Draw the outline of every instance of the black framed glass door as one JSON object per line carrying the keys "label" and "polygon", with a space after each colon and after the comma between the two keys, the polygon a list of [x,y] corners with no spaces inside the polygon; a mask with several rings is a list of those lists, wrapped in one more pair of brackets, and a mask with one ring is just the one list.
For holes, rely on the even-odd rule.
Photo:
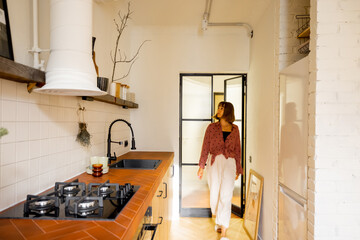
{"label": "black framed glass door", "polygon": [[[180,161],[180,216],[184,217],[188,216],[195,217],[207,217],[211,216],[209,200],[209,191],[207,181],[206,170],[201,181],[197,178],[198,162],[201,151],[202,143],[206,128],[213,120],[211,117],[217,109],[217,103],[224,100],[226,88],[226,80],[234,78],[242,79],[246,78],[246,74],[180,74],[180,127],[179,131],[180,139],[179,153]],[[233,210],[238,212],[237,215],[241,215],[241,204],[243,196],[241,190],[233,193],[237,194],[236,199],[241,200]],[[242,180],[240,180],[239,188],[242,189]],[[242,95],[241,90],[238,95]],[[240,201],[235,200],[235,204]],[[229,97],[234,95],[230,93]]]}

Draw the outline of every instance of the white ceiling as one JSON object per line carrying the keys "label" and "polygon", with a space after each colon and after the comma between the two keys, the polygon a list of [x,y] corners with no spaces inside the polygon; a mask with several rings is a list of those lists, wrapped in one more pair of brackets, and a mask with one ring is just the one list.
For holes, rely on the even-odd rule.
{"label": "white ceiling", "polygon": [[[133,11],[131,24],[138,25],[173,26],[171,25],[200,25],[205,9],[206,0],[131,0],[131,10]],[[210,22],[245,22],[251,24],[255,24],[268,5],[273,0],[213,0],[210,18]],[[128,2],[124,0],[94,0],[100,2],[107,2],[111,1],[122,6]]]}

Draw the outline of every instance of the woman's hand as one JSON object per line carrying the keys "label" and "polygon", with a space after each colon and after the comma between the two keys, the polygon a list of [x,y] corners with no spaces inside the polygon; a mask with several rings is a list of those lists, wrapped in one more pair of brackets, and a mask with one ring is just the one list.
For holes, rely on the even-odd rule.
{"label": "woman's hand", "polygon": [[199,169],[197,173],[198,178],[201,180],[203,176],[203,173],[204,169],[200,167],[199,168]]}

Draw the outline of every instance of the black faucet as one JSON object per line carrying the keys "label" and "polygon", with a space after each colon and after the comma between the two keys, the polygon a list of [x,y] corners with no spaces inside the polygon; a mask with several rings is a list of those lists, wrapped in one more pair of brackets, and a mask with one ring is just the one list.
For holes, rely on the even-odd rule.
{"label": "black faucet", "polygon": [[114,151],[114,156],[111,156],[111,143],[116,143],[121,144],[121,142],[111,141],[111,129],[114,123],[121,121],[126,123],[130,128],[132,135],[132,145],[131,149],[134,150],[136,149],[135,144],[135,142],[134,133],[130,123],[123,119],[117,119],[112,122],[109,127],[107,143],[107,151],[108,163],[111,164],[111,161],[118,159],[116,157],[116,155]]}

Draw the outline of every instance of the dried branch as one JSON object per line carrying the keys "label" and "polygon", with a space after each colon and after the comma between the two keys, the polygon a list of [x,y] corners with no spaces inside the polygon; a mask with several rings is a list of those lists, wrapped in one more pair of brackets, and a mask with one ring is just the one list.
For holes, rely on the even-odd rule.
{"label": "dried branch", "polygon": [[[131,69],[139,54],[140,50],[144,44],[146,42],[150,40],[148,40],[144,41],[139,47],[136,53],[132,58],[128,59],[125,53],[123,53],[123,57],[119,48],[119,42],[124,30],[127,26],[128,20],[132,18],[130,17],[132,13],[130,10],[130,1],[128,4],[127,14],[122,15],[120,11],[118,12],[118,16],[120,20],[119,24],[114,18],[114,23],[115,23],[118,34],[116,41],[114,55],[113,57],[112,52],[110,52],[110,56],[113,63],[112,80],[112,82],[117,81],[123,79],[129,75]],[[126,74],[119,78],[115,79],[114,80],[115,74],[116,65],[122,63],[131,63],[129,68]]]}
{"label": "dried branch", "polygon": [[112,82],[121,80],[125,78],[129,75],[129,74],[134,63],[135,63],[136,59],[131,63],[131,64],[129,68],[127,73],[121,77],[117,79],[113,80],[114,81]]}
{"label": "dried branch", "polygon": [[135,59],[139,54],[140,50],[145,43],[151,40],[145,40],[139,47],[136,53],[131,59],[127,60],[127,58],[125,54],[124,57],[125,55],[124,59],[121,59],[121,56],[119,61],[116,61],[116,63],[129,63],[135,60]]}

